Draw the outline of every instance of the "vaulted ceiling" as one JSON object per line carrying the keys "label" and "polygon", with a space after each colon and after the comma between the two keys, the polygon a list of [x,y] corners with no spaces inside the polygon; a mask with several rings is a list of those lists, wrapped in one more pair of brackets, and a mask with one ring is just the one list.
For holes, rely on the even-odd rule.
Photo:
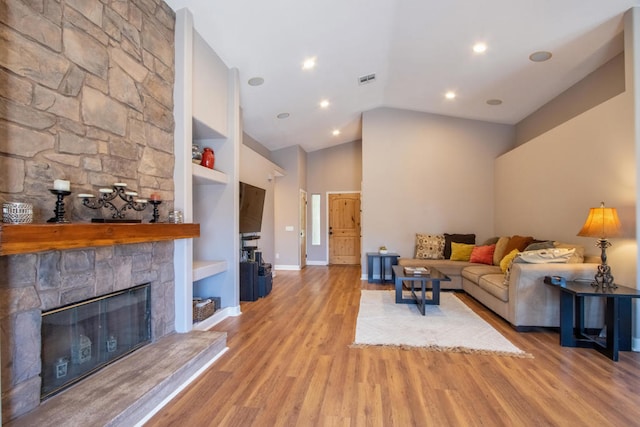
{"label": "vaulted ceiling", "polygon": [[[640,0],[246,0],[165,0],[175,10],[188,6],[194,16],[194,26],[228,66],[238,68],[241,82],[240,92],[245,132],[271,150],[298,144],[309,152],[361,138],[361,113],[383,106],[514,125],[622,51],[623,15],[629,8],[640,5]],[[551,58],[543,62],[532,62],[529,55],[541,51],[551,52]],[[316,67],[303,71],[303,61],[315,57]],[[473,46],[480,41],[486,45],[484,53],[474,53]],[[258,77],[264,79],[263,85],[251,86],[248,80]],[[369,83],[360,84],[360,77],[376,75]],[[446,99],[445,93],[455,92],[455,99]],[[319,105],[324,99],[330,103],[325,109]]]}

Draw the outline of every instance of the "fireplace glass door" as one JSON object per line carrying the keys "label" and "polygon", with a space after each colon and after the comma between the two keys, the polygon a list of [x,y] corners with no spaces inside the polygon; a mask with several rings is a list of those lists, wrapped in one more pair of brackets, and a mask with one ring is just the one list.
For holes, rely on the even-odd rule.
{"label": "fireplace glass door", "polygon": [[44,399],[75,383],[108,364],[124,356],[149,342],[151,337],[150,307],[150,290],[149,283],[132,288],[49,311],[42,314],[42,349],[41,353],[42,369],[41,399]]}

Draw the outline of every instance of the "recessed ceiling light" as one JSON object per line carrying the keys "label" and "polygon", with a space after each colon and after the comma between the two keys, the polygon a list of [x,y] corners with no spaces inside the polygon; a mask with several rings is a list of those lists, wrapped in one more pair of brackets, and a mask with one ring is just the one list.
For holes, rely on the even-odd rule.
{"label": "recessed ceiling light", "polygon": [[285,119],[289,117],[290,115],[291,114],[285,112],[283,113],[279,113],[277,116],[278,119]]}
{"label": "recessed ceiling light", "polygon": [[322,100],[320,103],[320,107],[323,108],[327,108],[330,104],[331,103],[327,100]]}
{"label": "recessed ceiling light", "polygon": [[543,62],[548,60],[552,57],[552,53],[547,51],[539,51],[532,53],[529,57],[530,60],[534,62]]}
{"label": "recessed ceiling light", "polygon": [[488,46],[484,43],[480,42],[481,43],[476,43],[473,47],[473,51],[476,53],[482,53],[486,51],[487,47]]}
{"label": "recessed ceiling light", "polygon": [[500,105],[501,105],[503,101],[499,99],[490,99],[485,102],[489,105],[495,106]]}
{"label": "recessed ceiling light", "polygon": [[455,92],[451,91],[449,91],[445,94],[445,98],[451,100],[455,98],[456,96]]}
{"label": "recessed ceiling light", "polygon": [[264,83],[264,79],[260,77],[254,77],[248,80],[248,84],[252,86],[259,86],[263,84]]}
{"label": "recessed ceiling light", "polygon": [[304,70],[308,70],[314,68],[316,64],[316,59],[314,56],[313,58],[309,58],[304,61],[303,64],[302,69]]}
{"label": "recessed ceiling light", "polygon": [[338,129],[332,131],[332,135],[336,136],[340,134],[340,130],[336,130]]}

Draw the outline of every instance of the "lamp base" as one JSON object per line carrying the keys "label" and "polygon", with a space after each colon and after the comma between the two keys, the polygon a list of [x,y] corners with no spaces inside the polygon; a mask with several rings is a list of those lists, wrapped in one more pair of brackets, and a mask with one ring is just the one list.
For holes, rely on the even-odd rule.
{"label": "lamp base", "polygon": [[614,282],[614,278],[611,274],[611,270],[609,266],[605,264],[598,265],[598,270],[595,276],[594,283],[593,281],[591,285],[594,287],[599,288],[604,292],[618,288]]}
{"label": "lamp base", "polygon": [[611,268],[607,264],[606,248],[612,245],[605,239],[603,238],[598,241],[599,242],[595,245],[601,249],[601,263],[598,267],[594,280],[591,285],[594,287],[599,288],[602,292],[606,292],[617,288],[614,282],[614,278],[611,273]]}

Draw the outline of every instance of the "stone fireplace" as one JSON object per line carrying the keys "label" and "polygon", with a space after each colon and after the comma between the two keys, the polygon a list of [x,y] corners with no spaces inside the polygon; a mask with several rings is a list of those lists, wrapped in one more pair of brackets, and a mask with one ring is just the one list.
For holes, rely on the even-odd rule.
{"label": "stone fireplace", "polygon": [[[66,218],[73,223],[88,223],[97,213],[81,205],[78,193],[95,193],[120,181],[144,197],[157,192],[163,200],[159,213],[163,218],[172,207],[174,196],[173,163],[174,12],[161,0],[6,0],[0,6],[0,33],[4,46],[0,54],[0,202],[24,202],[34,204],[34,223],[44,223],[52,214],[56,200],[48,191],[56,179],[70,180],[72,195],[65,199]],[[60,251],[52,251],[0,257],[0,326],[3,422],[16,418],[40,404],[40,331],[42,311],[145,283],[150,283],[152,307],[151,335],[153,341],[174,331],[174,297],[173,242],[163,241]],[[133,217],[147,223],[151,217],[151,208]]]}
{"label": "stone fireplace", "polygon": [[150,327],[151,316],[149,284],[144,284],[135,287],[115,292],[42,313],[41,336],[41,400],[51,397],[108,365],[149,343],[151,338]]}
{"label": "stone fireplace", "polygon": [[1,290],[3,304],[0,310],[2,353],[3,420],[19,416],[38,406],[40,402],[41,376],[41,312],[76,302],[122,290],[144,283],[150,283],[151,299],[151,336],[153,341],[174,331],[173,242],[158,242],[94,248],[84,250],[54,251],[35,254],[4,256],[0,258],[0,276],[7,279]]}

